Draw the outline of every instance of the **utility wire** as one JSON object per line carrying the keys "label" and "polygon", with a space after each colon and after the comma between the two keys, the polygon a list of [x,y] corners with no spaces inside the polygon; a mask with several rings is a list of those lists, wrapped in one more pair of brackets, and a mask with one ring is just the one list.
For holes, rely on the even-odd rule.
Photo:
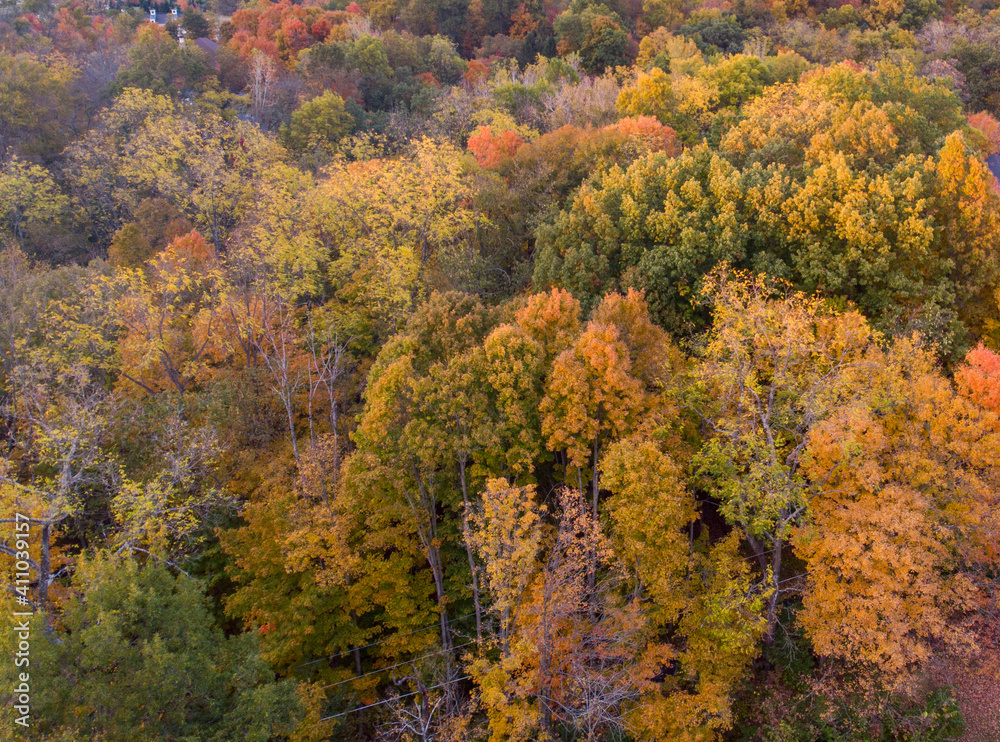
{"label": "utility wire", "polygon": [[[379,641],[345,650],[337,654],[331,655],[297,665],[289,669],[291,671],[327,660],[339,659],[354,652],[380,645],[394,639],[408,636],[441,626],[439,622],[401,634],[394,634]],[[755,556],[736,557],[736,561],[756,562],[760,560]],[[472,617],[476,613],[471,613],[448,620],[457,621]],[[708,542],[709,547],[722,541],[725,537]],[[790,578],[785,580],[781,580],[779,584],[789,581],[794,578]],[[764,553],[770,556],[774,549]],[[357,679],[366,676],[362,675],[352,679]],[[806,575],[812,570],[806,570]],[[388,670],[393,668],[384,668]]]}
{"label": "utility wire", "polygon": [[371,671],[367,673],[350,678],[328,685],[322,687],[323,690],[331,688],[358,680],[369,676],[383,673],[402,666],[409,665],[429,657],[457,650],[471,645],[477,642],[472,641],[447,649],[441,649],[410,660],[405,662],[401,662],[391,666]]}
{"label": "utility wire", "polygon": [[[337,659],[350,654],[354,652],[380,645],[394,639],[407,636],[440,626],[440,622],[400,634],[394,634],[382,640],[365,645],[351,648],[340,653],[324,657],[294,666],[289,670],[295,670],[299,668],[327,660]],[[471,613],[448,620],[457,621],[476,615],[475,613]]]}
{"label": "utility wire", "polygon": [[438,685],[426,688],[422,691],[417,691],[363,706],[333,715],[321,718],[319,721],[324,721],[344,716],[356,712],[420,694],[425,691],[437,689],[453,683],[472,678],[471,674],[442,683]]}

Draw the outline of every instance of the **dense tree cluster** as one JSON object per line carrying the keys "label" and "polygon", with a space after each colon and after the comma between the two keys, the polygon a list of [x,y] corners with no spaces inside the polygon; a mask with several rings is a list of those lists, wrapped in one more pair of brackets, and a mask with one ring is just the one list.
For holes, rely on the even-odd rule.
{"label": "dense tree cluster", "polygon": [[[1000,662],[1000,182],[1000,12],[989,2],[942,4],[929,0],[628,0],[457,0],[94,2],[28,0],[0,10],[0,504],[6,607],[31,611],[31,725],[19,739],[68,740],[358,740],[819,741],[1000,739],[996,687],[977,687]],[[14,663],[1,662],[4,694],[17,685]],[[13,521],[28,518],[27,559]],[[6,631],[0,643],[12,655],[18,635]]]}

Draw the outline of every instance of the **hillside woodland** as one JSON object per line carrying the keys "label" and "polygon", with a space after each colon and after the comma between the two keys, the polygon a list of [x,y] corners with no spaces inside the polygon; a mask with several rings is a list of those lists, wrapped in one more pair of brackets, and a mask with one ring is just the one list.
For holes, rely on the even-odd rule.
{"label": "hillside woodland", "polygon": [[3,631],[1,738],[65,742],[358,741],[997,742],[1000,733],[1000,183],[1000,7],[989,0],[443,0],[127,2],[23,0],[0,7],[0,543],[6,612],[31,612],[30,726],[15,725],[17,632]]}

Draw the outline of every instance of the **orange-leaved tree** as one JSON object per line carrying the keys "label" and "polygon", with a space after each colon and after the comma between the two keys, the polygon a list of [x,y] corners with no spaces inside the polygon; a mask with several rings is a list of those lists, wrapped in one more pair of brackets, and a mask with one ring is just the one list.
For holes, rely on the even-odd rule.
{"label": "orange-leaved tree", "polygon": [[213,353],[217,351],[218,312],[224,285],[214,250],[195,230],[172,242],[164,252],[149,261],[147,271],[121,268],[114,280],[123,287],[117,306],[117,315],[125,330],[120,342],[121,376],[136,387],[152,394],[171,389],[182,394],[207,375]]}
{"label": "orange-leaved tree", "polygon": [[922,663],[943,649],[969,643],[968,620],[990,595],[991,587],[980,578],[998,565],[997,539],[1000,532],[997,510],[1000,479],[1000,422],[996,413],[960,395],[938,367],[932,351],[911,339],[900,339],[887,351],[878,353],[868,381],[857,386],[854,399],[811,430],[805,469],[808,477],[824,477],[827,490],[810,503],[812,518],[795,532],[795,553],[807,563],[808,581],[799,618],[819,654],[838,658],[856,670],[864,668],[891,686],[905,682]]}
{"label": "orange-leaved tree", "polygon": [[967,352],[964,362],[955,372],[955,379],[961,395],[1000,415],[1000,355],[981,344]]}

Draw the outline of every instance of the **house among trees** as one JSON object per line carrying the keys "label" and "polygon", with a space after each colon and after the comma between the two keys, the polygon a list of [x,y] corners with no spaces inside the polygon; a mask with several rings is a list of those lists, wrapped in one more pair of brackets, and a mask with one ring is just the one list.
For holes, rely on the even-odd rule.
{"label": "house among trees", "polygon": [[203,37],[198,37],[191,42],[192,45],[200,49],[206,54],[213,65],[216,63],[216,55],[220,46],[218,43],[210,39]]}
{"label": "house among trees", "polygon": [[159,25],[164,26],[170,21],[179,22],[180,18],[183,14],[178,7],[174,6],[169,12],[163,11],[159,11],[154,7],[149,9],[149,21]]}

